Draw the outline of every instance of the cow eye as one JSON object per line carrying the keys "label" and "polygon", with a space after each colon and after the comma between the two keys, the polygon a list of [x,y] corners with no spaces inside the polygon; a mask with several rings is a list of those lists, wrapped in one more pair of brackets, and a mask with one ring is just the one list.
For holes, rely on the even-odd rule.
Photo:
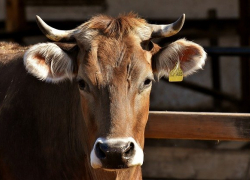
{"label": "cow eye", "polygon": [[152,84],[152,79],[147,78],[144,82],[144,86],[148,86]]}
{"label": "cow eye", "polygon": [[154,79],[152,78],[146,78],[142,84],[140,88],[140,92],[141,92],[145,89],[151,86],[152,85],[152,81],[154,81]]}
{"label": "cow eye", "polygon": [[87,90],[87,86],[86,82],[82,79],[78,79],[77,82],[78,80],[78,85],[80,90],[82,90],[86,91]]}

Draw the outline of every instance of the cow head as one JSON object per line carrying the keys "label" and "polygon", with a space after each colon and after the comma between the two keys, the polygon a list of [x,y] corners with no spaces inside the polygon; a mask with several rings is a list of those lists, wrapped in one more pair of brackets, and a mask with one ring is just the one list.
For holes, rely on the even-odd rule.
{"label": "cow head", "polygon": [[24,62],[27,70],[36,77],[47,82],[57,83],[69,79],[76,79],[79,85],[79,89],[81,100],[83,117],[86,125],[86,134],[89,146],[90,161],[93,168],[116,169],[142,165],[143,159],[144,133],[149,111],[149,99],[152,83],[155,77],[160,78],[168,75],[178,62],[185,75],[189,75],[204,65],[206,54],[203,49],[199,45],[184,39],[178,40],[167,46],[162,48],[150,40],[150,39],[168,37],[174,35],[182,28],[184,22],[185,16],[181,16],[175,23],[167,25],[155,25],[149,24],[144,20],[137,17],[133,14],[118,17],[116,19],[105,16],[97,16],[73,30],[64,31],[55,29],[49,26],[38,17],[37,20],[39,27],[48,38],[54,41],[75,41],[76,46],[65,47],[65,44],[49,43],[43,43],[35,45],[27,51],[24,58]]}

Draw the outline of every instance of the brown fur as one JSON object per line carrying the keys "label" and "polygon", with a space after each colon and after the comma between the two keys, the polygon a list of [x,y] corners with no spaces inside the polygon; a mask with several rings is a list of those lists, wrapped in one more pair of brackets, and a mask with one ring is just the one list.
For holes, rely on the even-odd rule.
{"label": "brown fur", "polygon": [[108,37],[116,37],[123,36],[128,34],[132,31],[137,27],[139,27],[147,25],[147,22],[143,19],[139,18],[136,14],[132,13],[130,13],[125,15],[121,15],[117,18],[113,18],[108,16],[101,15],[93,17],[88,23],[88,28],[95,29],[99,30],[101,32]]}
{"label": "brown fur", "polygon": [[0,42],[0,63],[8,63],[6,62],[10,60],[14,57],[19,53],[22,53],[30,47],[25,47],[18,45],[20,44],[14,43]]}
{"label": "brown fur", "polygon": [[[148,110],[148,103],[145,103],[143,110],[135,109],[130,109],[137,106],[134,101],[131,105],[127,98],[119,95],[128,93],[126,89],[128,77],[131,85],[132,92],[137,93],[137,89],[138,83],[135,87],[133,81],[142,80],[136,72],[142,67],[137,59],[144,61],[144,52],[137,53],[138,56],[129,56],[142,48],[136,45],[130,37],[128,39],[111,41],[104,36],[101,42],[96,50],[92,49],[89,54],[86,54],[85,59],[80,60],[80,67],[84,67],[85,75],[98,90],[94,90],[93,96],[96,97],[96,105],[91,104],[83,95],[81,99],[83,114],[85,120],[84,124],[79,110],[79,94],[76,89],[76,83],[67,82],[54,85],[42,82],[26,73],[22,63],[23,51],[15,50],[14,55],[5,53],[7,61],[4,66],[0,66],[0,75],[1,79],[0,84],[0,135],[2,138],[0,142],[0,156],[5,158],[0,163],[1,170],[5,173],[1,175],[7,177],[6,173],[10,174],[13,179],[23,179],[27,180],[32,179],[74,179],[95,180],[130,179],[137,180],[142,179],[140,167],[135,167],[124,170],[119,170],[111,172],[98,169],[96,170],[92,169],[89,163],[89,154],[95,140],[99,136],[138,136],[137,141],[143,146],[144,142],[143,133],[147,117],[147,113],[142,113]],[[126,124],[131,126],[121,134],[119,129],[124,129],[124,124],[115,123],[119,121],[126,122]],[[107,47],[122,47],[114,54],[113,48],[106,48]],[[132,117],[132,112],[140,112],[139,115]],[[127,65],[131,64],[131,71],[127,72]],[[145,120],[143,124],[139,121],[134,120],[140,118]],[[133,129],[136,133],[133,135],[128,129]],[[151,69],[150,63],[144,67]],[[116,124],[112,129],[108,126],[112,124]],[[93,111],[92,106],[100,109]],[[96,111],[101,111],[96,118]],[[135,94],[130,93],[131,99]],[[142,98],[147,102],[149,98]],[[111,123],[104,123],[107,119]],[[125,56],[120,56],[122,51]],[[119,113],[122,118],[117,118]],[[134,125],[132,121],[138,122]],[[115,78],[111,78],[112,73]],[[107,54],[113,54],[108,57]],[[104,122],[102,116],[106,119]],[[103,95],[101,99],[99,95]],[[117,104],[120,108],[116,108]]]}
{"label": "brown fur", "polygon": [[[159,63],[159,59],[163,59],[162,71],[166,68],[164,60],[170,58],[175,63],[179,57],[179,50],[174,57],[169,57],[169,50],[167,46],[161,53],[161,48],[154,43],[152,48],[145,48],[142,44],[150,39],[151,31],[145,20],[139,18],[131,13],[115,18],[100,15],[93,18],[88,22],[78,27],[75,37],[79,48],[73,51],[69,48],[63,48],[64,44],[58,45],[68,56],[69,63],[79,67],[69,68],[72,74],[77,74],[77,79],[85,80],[86,86],[84,90],[78,89],[76,80],[61,82],[57,84],[51,84],[40,81],[26,72],[23,62],[24,52],[27,48],[12,44],[2,43],[0,47],[0,156],[0,176],[7,180],[9,176],[15,180],[50,180],[54,179],[89,180],[142,180],[141,166],[134,166],[127,169],[108,171],[101,169],[93,169],[90,164],[90,153],[97,138],[101,137],[108,138],[116,138],[133,137],[142,149],[144,145],[144,133],[149,111],[149,97],[151,85],[145,87],[144,80],[153,78],[152,60],[156,68]],[[31,52],[31,57],[38,57],[34,54],[38,48],[56,47],[49,43],[32,47],[36,50]],[[195,45],[196,50],[190,49],[186,50],[188,54],[182,57],[189,57],[190,53],[202,52],[202,48]],[[54,66],[61,66],[61,58],[56,58]],[[53,48],[46,52],[50,58],[55,53]],[[183,40],[179,42],[184,44],[181,49],[185,49],[185,44],[190,44]],[[51,67],[51,61],[44,61],[46,66]],[[193,64],[200,60],[198,55]],[[174,53],[176,49],[173,44],[172,50]],[[43,57],[39,56],[41,62]]]}
{"label": "brown fur", "polygon": [[10,43],[8,42],[0,42],[0,53],[1,55],[15,53],[19,52],[23,52],[29,48],[30,47],[24,47],[19,45],[19,44],[11,42]]}
{"label": "brown fur", "polygon": [[[23,53],[18,55],[18,58],[14,58],[3,65],[0,64],[0,75],[1,79],[0,84],[0,153],[1,161],[0,170],[5,172],[2,176],[6,177],[6,171],[14,180],[55,179],[89,179],[88,166],[84,164],[86,157],[84,153],[83,146],[84,137],[82,127],[82,120],[79,103],[79,96],[76,83],[67,82],[55,85],[42,82],[27,73],[23,65],[22,57]],[[3,178],[5,180],[9,178]]]}
{"label": "brown fur", "polygon": [[[144,143],[144,131],[147,119],[149,106],[149,97],[150,89],[143,93],[139,93],[138,89],[148,75],[152,75],[152,71],[149,52],[142,49],[140,42],[134,36],[137,27],[146,26],[146,21],[133,14],[125,16],[121,16],[116,19],[105,16],[98,16],[91,19],[85,26],[88,25],[88,29],[98,31],[89,45],[90,49],[86,54],[77,56],[85,58],[78,59],[79,65],[79,69],[78,76],[85,79],[89,83],[91,95],[94,99],[80,93],[82,111],[84,123],[81,122],[81,118],[73,119],[80,107],[74,97],[80,96],[75,90],[75,81],[71,87],[65,86],[65,83],[57,85],[52,85],[40,82],[22,71],[25,69],[16,70],[20,75],[15,76],[10,72],[4,75],[4,77],[12,75],[18,82],[22,82],[22,87],[26,84],[30,84],[25,91],[15,93],[18,84],[15,83],[10,90],[10,84],[5,85],[8,89],[2,91],[5,96],[0,101],[4,104],[0,111],[0,125],[6,123],[4,120],[9,113],[15,111],[14,116],[10,116],[8,121],[14,123],[17,116],[28,122],[33,121],[36,125],[32,123],[28,126],[19,128],[21,134],[32,129],[33,134],[32,139],[28,141],[31,145],[26,144],[21,145],[8,136],[7,141],[11,141],[18,147],[25,147],[24,152],[30,152],[30,146],[34,146],[33,156],[34,161],[28,159],[29,165],[23,167],[34,172],[30,174],[25,173],[23,168],[19,169],[20,167],[17,161],[24,162],[24,158],[30,159],[26,155],[20,152],[12,151],[4,145],[4,150],[3,156],[9,157],[12,154],[16,154],[17,159],[13,158],[4,162],[15,162],[16,166],[9,166],[17,173],[11,172],[24,179],[75,179],[96,180],[129,179],[138,180],[142,179],[141,170],[139,166],[123,170],[119,170],[111,172],[98,169],[96,170],[92,169],[89,163],[89,155],[95,141],[99,137],[134,137],[143,149]],[[17,106],[13,106],[8,110],[5,109],[7,99],[11,104],[15,98]],[[5,53],[14,62],[20,66],[21,60],[15,61],[10,53]],[[22,57],[23,48],[14,50]],[[64,94],[67,88],[71,93],[63,97],[60,95]],[[17,111],[15,109],[19,106],[23,106],[23,108]],[[15,94],[11,100],[11,89]],[[5,128],[11,131],[11,125]],[[2,136],[9,133],[2,131]],[[14,46],[5,44],[11,49]],[[63,110],[63,107],[68,107],[68,110]],[[24,116],[17,115],[23,112]],[[12,64],[9,68],[15,68]],[[72,106],[64,105],[64,102]],[[21,105],[24,101],[29,102]],[[57,128],[55,127],[59,124],[62,124]],[[61,177],[64,173],[65,178]],[[48,104],[47,108],[43,107]]]}

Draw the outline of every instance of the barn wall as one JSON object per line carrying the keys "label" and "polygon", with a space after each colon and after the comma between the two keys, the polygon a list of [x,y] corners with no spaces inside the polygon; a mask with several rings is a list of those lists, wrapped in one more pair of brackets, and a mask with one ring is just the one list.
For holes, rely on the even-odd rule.
{"label": "barn wall", "polygon": [[234,149],[227,150],[223,149],[205,149],[189,148],[167,147],[160,147],[156,148],[150,146],[145,148],[145,153],[146,155],[144,164],[142,167],[144,177],[152,178],[159,177],[157,178],[190,179],[223,180],[227,179],[238,180],[248,179],[250,154],[250,150],[243,150],[245,151]]}
{"label": "barn wall", "polygon": [[5,7],[4,9],[5,5],[5,0],[0,0],[0,21],[6,20],[5,19]]}
{"label": "barn wall", "polygon": [[[35,15],[39,15],[45,19],[56,19],[54,20],[63,19],[61,20],[70,19],[85,19],[90,17],[97,13],[103,13],[115,16],[120,13],[128,12],[132,11],[137,12],[141,16],[147,18],[158,18],[162,19],[167,18],[177,18],[180,14],[185,13],[187,14],[187,18],[197,19],[202,18],[206,18],[208,9],[216,9],[218,12],[218,18],[237,18],[238,16],[237,0],[201,0],[153,0],[155,1],[147,0],[106,0],[107,8],[104,9],[98,6],[90,7],[48,7],[44,8],[38,7],[27,7],[27,16],[28,20],[34,20]],[[0,20],[4,20],[4,2],[7,0],[0,0]]]}

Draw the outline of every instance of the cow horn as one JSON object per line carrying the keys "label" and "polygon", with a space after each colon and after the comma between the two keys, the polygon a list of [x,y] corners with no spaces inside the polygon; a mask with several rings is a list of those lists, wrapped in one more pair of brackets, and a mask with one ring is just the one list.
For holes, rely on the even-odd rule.
{"label": "cow horn", "polygon": [[183,26],[185,19],[185,14],[183,14],[177,21],[171,24],[165,25],[154,25],[150,24],[151,27],[153,31],[152,32],[151,38],[157,38],[168,37],[172,36],[176,34],[180,31]]}
{"label": "cow horn", "polygon": [[36,16],[36,21],[40,29],[45,35],[48,38],[53,41],[74,41],[74,39],[73,35],[76,30],[75,29],[71,30],[58,30],[48,25],[38,16]]}

